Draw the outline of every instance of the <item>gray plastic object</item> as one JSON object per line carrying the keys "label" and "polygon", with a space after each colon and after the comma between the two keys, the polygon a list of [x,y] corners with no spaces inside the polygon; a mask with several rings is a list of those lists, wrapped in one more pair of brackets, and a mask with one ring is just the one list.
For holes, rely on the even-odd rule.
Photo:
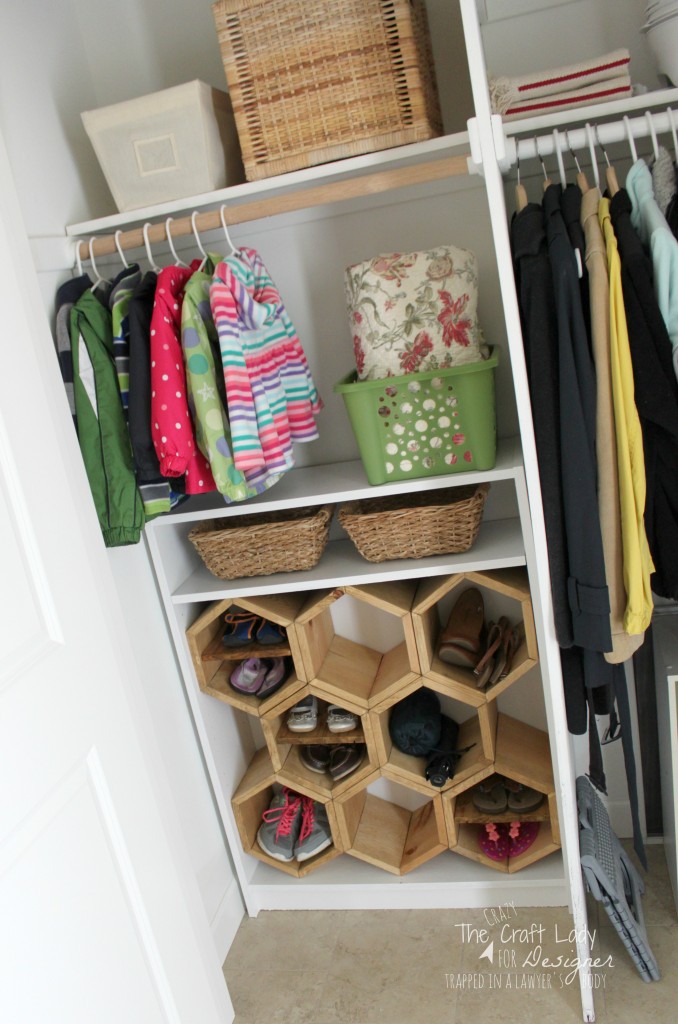
{"label": "gray plastic object", "polygon": [[644,981],[660,980],[660,970],[649,946],[642,909],[643,881],[612,830],[608,814],[594,787],[586,777],[579,776],[576,783],[579,818],[579,833],[581,864],[586,883],[594,898],[602,904]]}

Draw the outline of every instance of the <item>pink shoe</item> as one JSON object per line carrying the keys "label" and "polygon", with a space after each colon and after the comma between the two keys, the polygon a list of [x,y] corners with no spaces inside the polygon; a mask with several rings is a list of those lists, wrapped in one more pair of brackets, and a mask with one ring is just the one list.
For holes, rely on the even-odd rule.
{"label": "pink shoe", "polygon": [[265,663],[268,667],[265,678],[260,688],[257,692],[257,696],[262,699],[270,696],[284,685],[289,675],[288,667],[286,663],[286,659],[282,657],[275,657],[277,658],[267,659]]}
{"label": "pink shoe", "polygon": [[251,658],[239,663],[230,676],[230,684],[236,691],[248,695],[256,695],[260,689],[266,677],[268,669],[267,663],[257,658]]}
{"label": "pink shoe", "polygon": [[509,831],[509,857],[516,857],[526,851],[533,844],[537,837],[540,826],[539,822],[529,822],[512,822]]}
{"label": "pink shoe", "polygon": [[478,844],[482,852],[491,859],[498,862],[507,860],[509,853],[509,843],[508,826],[501,824],[488,823],[479,827],[479,831]]}

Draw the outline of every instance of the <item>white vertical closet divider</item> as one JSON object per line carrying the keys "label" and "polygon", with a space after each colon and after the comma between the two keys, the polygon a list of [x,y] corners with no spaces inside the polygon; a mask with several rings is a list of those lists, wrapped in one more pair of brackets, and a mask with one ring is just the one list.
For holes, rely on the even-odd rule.
{"label": "white vertical closet divider", "polygon": [[587,1022],[595,1022],[585,895],[580,863],[574,762],[571,739],[568,733],[559,650],[553,619],[545,528],[519,310],[513,270],[503,183],[498,158],[504,158],[504,139],[500,120],[491,110],[484,54],[475,0],[460,0],[476,116],[469,125],[473,161],[481,167],[485,180],[493,234],[522,443],[524,464],[524,481],[516,480],[522,523],[532,523],[532,530],[523,530],[528,571],[539,646],[542,678],[558,801],[563,854],[569,886],[576,937],[583,1019]]}

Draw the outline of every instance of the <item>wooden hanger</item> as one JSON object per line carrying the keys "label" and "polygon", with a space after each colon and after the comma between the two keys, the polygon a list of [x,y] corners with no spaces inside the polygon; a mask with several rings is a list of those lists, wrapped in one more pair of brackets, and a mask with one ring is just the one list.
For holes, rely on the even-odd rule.
{"label": "wooden hanger", "polygon": [[612,197],[620,191],[615,169],[611,164],[606,150],[599,138],[597,124],[595,130],[596,139],[603,153],[606,163],[606,169],[605,174],[607,189]]}
{"label": "wooden hanger", "polygon": [[568,149],[577,169],[576,182],[582,193],[583,194],[589,191],[589,185],[585,174],[582,170],[578,159],[573,149],[569,139],[569,133],[567,129],[565,129],[565,133]]}
{"label": "wooden hanger", "polygon": [[[586,122],[585,127],[591,161],[591,167],[595,185],[595,188],[600,192],[600,180],[597,159],[595,149],[595,141],[592,129],[590,123]],[[582,193],[586,190],[582,189]]]}

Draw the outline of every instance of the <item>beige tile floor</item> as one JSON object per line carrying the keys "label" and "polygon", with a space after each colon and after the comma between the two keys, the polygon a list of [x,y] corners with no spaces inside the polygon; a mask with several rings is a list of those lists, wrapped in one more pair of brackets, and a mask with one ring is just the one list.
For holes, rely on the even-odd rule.
{"label": "beige tile floor", "polygon": [[[495,963],[478,959],[486,944],[462,942],[460,925],[488,927],[483,911],[402,911],[262,912],[257,919],[244,919],[223,968],[236,1013],[236,1024],[516,1024],[567,1024],[581,1020],[578,982],[568,982],[567,971],[523,964],[528,957],[535,956],[537,929],[542,928],[542,957],[574,956],[574,948],[567,940],[572,922],[565,909],[507,909],[505,920],[488,929],[495,942]],[[660,983],[643,984],[615,931],[594,903],[590,904],[589,929],[595,930],[593,953],[604,966],[596,972],[599,986],[595,999],[597,1021],[612,1024],[637,1024],[645,1019],[660,1024],[678,1019],[678,922],[661,845],[648,847],[650,871],[646,877],[645,914],[650,944],[663,973]],[[502,941],[501,928],[516,929],[513,942]],[[499,964],[498,957],[511,957],[515,952],[515,964]],[[469,978],[470,986],[460,987],[460,976]]]}

